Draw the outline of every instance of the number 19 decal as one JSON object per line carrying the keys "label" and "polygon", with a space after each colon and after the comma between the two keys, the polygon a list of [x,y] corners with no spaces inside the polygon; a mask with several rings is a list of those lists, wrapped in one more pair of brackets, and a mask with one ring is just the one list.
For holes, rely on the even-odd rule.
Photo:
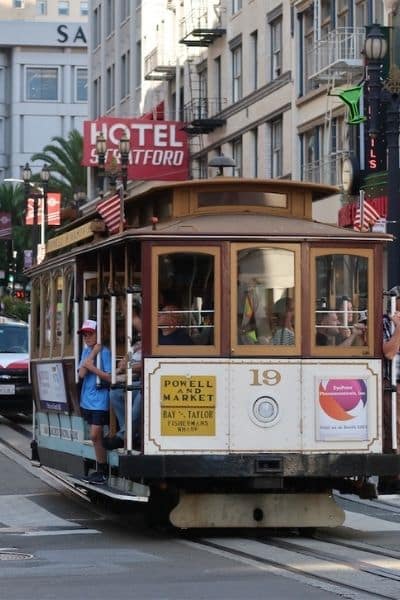
{"label": "number 19 decal", "polygon": [[250,372],[252,375],[252,381],[250,385],[255,386],[259,386],[263,385],[274,386],[278,384],[281,380],[281,375],[278,370],[273,369],[269,369],[262,371],[255,369],[251,369]]}

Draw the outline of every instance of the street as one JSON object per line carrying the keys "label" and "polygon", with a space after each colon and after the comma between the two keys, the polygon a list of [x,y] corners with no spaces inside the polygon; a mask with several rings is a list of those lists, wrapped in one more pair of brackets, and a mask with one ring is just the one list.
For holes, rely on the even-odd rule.
{"label": "street", "polygon": [[324,531],[315,541],[290,533],[276,535],[267,532],[245,533],[232,531],[199,533],[194,535],[155,530],[147,527],[142,508],[91,503],[45,471],[31,464],[26,455],[29,446],[27,437],[0,418],[0,597],[9,600],[35,600],[125,597],[143,599],[224,599],[293,598],[396,598],[400,576],[400,502],[394,498],[391,503],[378,508],[345,500],[348,524],[332,532]]}

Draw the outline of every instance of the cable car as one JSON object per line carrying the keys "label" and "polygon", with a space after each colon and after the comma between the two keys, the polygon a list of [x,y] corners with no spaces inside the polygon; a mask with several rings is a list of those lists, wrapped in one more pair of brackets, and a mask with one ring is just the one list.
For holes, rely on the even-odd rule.
{"label": "cable car", "polygon": [[[94,449],[80,410],[78,368],[82,347],[78,331],[84,319],[96,320],[102,344],[111,350],[111,389],[124,387],[126,431],[122,447],[108,452],[108,483],[97,487],[97,493],[145,501],[154,515],[162,515],[178,528],[211,527],[295,527],[338,526],[345,518],[331,490],[367,497],[375,492],[369,477],[396,474],[400,468],[399,455],[383,451],[382,370],[382,291],[383,249],[390,236],[382,233],[362,233],[312,221],[312,203],[339,192],[332,186],[293,181],[230,178],[221,176],[214,179],[140,184],[124,200],[125,221],[118,231],[111,234],[97,212],[95,202],[86,204],[83,216],[63,227],[47,242],[46,258],[32,269],[31,364],[36,412],[35,440],[40,463],[68,474],[82,487],[94,488],[80,479],[96,468]],[[130,355],[132,345],[139,335],[133,325],[132,312],[139,301],[141,308],[141,375],[137,384],[129,367],[122,385],[117,374],[119,360]],[[140,417],[137,439],[132,418],[138,396]],[[114,435],[120,425],[111,410],[108,435]]]}

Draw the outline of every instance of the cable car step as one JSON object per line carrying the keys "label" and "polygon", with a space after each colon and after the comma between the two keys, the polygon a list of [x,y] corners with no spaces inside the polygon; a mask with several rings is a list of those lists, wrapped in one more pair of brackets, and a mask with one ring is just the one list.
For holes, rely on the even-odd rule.
{"label": "cable car step", "polygon": [[121,500],[135,502],[148,502],[149,498],[149,489],[144,485],[121,478],[112,476],[103,484],[94,484],[84,480],[81,476],[68,476],[66,479],[75,487],[81,490],[97,492],[99,495],[103,495],[116,500]]}

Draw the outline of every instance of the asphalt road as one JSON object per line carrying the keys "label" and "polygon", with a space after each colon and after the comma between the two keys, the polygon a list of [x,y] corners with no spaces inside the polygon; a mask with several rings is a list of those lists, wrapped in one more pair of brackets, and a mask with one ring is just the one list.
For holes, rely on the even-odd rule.
{"label": "asphalt road", "polygon": [[203,599],[234,600],[302,598],[322,600],[339,596],[300,582],[297,578],[283,577],[274,573],[274,569],[210,549],[198,548],[195,544],[172,533],[147,529],[142,513],[119,513],[95,505],[57,489],[37,476],[43,472],[0,443],[0,600],[50,600],[111,599],[196,600]]}

